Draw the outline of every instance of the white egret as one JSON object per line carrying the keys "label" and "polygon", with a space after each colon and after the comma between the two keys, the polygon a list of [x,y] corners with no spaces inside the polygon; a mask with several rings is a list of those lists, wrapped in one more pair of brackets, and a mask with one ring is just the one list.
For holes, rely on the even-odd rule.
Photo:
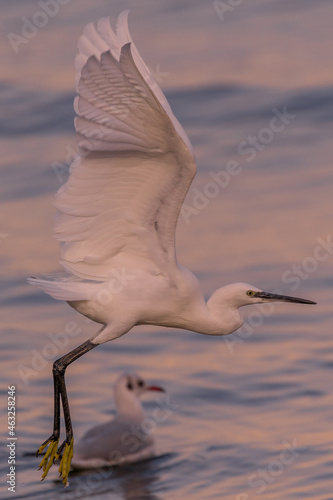
{"label": "white egret", "polygon": [[[49,446],[40,466],[44,469],[43,480],[55,458],[63,451],[59,470],[66,486],[73,449],[73,435],[64,377],[67,365],[98,345],[122,336],[136,325],[149,324],[185,329],[209,335],[227,335],[238,329],[243,323],[238,307],[269,301],[283,301],[313,304],[311,301],[266,293],[248,284],[238,283],[225,286],[215,291],[206,303],[196,277],[177,262],[175,250],[175,229],[184,198],[196,172],[196,166],[191,144],[182,127],[173,114],[167,100],[140,56],[129,34],[126,11],[118,17],[116,33],[111,29],[108,17],[100,19],[96,29],[92,23],[86,26],[78,44],[79,51],[76,60],[78,97],[74,101],[79,156],[71,166],[69,179],[56,195],[57,218],[54,229],[55,237],[61,241],[61,262],[66,274],[43,279],[31,278],[30,283],[40,287],[55,299],[67,301],[73,308],[103,326],[94,336],[53,364],[54,388],[54,426],[52,435],[40,447],[37,454]],[[66,429],[66,439],[58,450],[60,427],[60,397],[62,402]]]}

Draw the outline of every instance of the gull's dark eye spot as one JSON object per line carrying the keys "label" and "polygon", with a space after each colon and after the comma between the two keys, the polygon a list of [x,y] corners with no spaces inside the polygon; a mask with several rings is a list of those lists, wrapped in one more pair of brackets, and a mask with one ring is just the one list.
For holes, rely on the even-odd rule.
{"label": "gull's dark eye spot", "polygon": [[144,385],[144,382],[141,380],[138,381],[138,386],[141,387],[145,386]]}
{"label": "gull's dark eye spot", "polygon": [[251,290],[248,290],[246,293],[248,296],[253,297],[255,292]]}
{"label": "gull's dark eye spot", "polygon": [[129,382],[127,383],[127,387],[129,390],[133,390],[133,386],[131,382]]}

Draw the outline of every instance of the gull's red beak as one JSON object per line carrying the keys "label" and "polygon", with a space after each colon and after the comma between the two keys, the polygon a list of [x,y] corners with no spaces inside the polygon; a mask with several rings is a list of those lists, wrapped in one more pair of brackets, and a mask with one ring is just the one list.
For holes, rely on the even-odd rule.
{"label": "gull's red beak", "polygon": [[150,391],[166,392],[165,391],[165,389],[158,386],[147,386],[147,388],[146,389]]}

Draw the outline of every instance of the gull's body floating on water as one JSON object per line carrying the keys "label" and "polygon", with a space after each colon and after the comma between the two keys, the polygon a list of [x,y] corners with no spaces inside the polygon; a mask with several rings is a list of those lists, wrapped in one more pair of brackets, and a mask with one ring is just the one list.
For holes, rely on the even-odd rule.
{"label": "gull's body floating on water", "polygon": [[72,465],[75,469],[127,464],[150,458],[154,455],[154,440],[152,434],[146,432],[144,424],[145,414],[140,402],[139,397],[149,391],[157,391],[164,392],[163,388],[156,386],[148,386],[144,380],[136,374],[122,374],[115,383],[114,392],[117,413],[113,420],[94,427],[87,431],[75,447]]}
{"label": "gull's body floating on water", "polygon": [[[58,213],[54,229],[55,236],[61,241],[61,262],[67,276],[56,276],[52,279],[30,278],[31,283],[39,286],[54,298],[67,301],[73,308],[102,325],[95,336],[55,362],[53,367],[55,400],[53,433],[38,450],[48,449],[40,465],[44,471],[42,478],[46,476],[55,458],[63,453],[59,470],[66,485],[73,449],[73,436],[64,376],[68,365],[96,346],[124,335],[135,325],[152,324],[185,329],[209,335],[227,335],[238,329],[243,323],[238,307],[268,301],[283,301],[305,303],[314,303],[310,301],[265,293],[249,284],[239,283],[228,285],[215,291],[206,303],[195,275],[177,263],[175,248],[175,229],[184,198],[196,172],[196,167],[191,144],[184,130],[173,114],[165,97],[132,42],[127,25],[127,11],[119,16],[116,34],[111,28],[107,17],[98,22],[97,31],[92,23],[86,26],[78,45],[79,51],[76,61],[78,95],[74,104],[77,115],[75,125],[78,136],[79,158],[74,161],[68,181],[57,193],[56,206]],[[66,439],[57,452],[60,430],[60,397],[63,406],[66,429]]]}

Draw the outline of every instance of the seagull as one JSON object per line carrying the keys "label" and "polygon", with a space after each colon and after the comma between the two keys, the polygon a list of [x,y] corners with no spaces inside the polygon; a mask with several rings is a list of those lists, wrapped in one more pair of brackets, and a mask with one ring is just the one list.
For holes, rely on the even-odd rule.
{"label": "seagull", "polygon": [[154,453],[154,440],[152,435],[145,430],[145,415],[139,397],[150,391],[164,392],[163,388],[153,385],[148,385],[137,373],[123,373],[116,381],[114,388],[114,394],[117,412],[115,417],[110,421],[92,428],[86,432],[76,446],[72,464],[73,469],[82,469],[132,463],[152,457]]}
{"label": "seagull", "polygon": [[[88,24],[78,42],[78,54],[75,61],[77,98],[73,101],[76,114],[75,125],[78,142],[78,156],[71,165],[69,180],[58,190],[55,203],[57,214],[54,227],[54,236],[61,242],[60,263],[65,271],[50,277],[30,278],[28,282],[38,286],[55,299],[65,301],[78,312],[101,325],[96,334],[53,363],[54,391],[54,422],[52,435],[37,449],[37,455],[47,448],[40,465],[43,481],[56,458],[62,453],[59,472],[66,487],[73,451],[73,432],[65,381],[65,372],[68,365],[100,344],[119,338],[137,325],[156,325],[188,330],[208,335],[227,335],[240,328],[243,323],[239,307],[273,301],[314,304],[312,301],[265,292],[247,283],[235,283],[217,289],[206,302],[196,277],[176,260],[175,231],[183,201],[196,172],[196,165],[192,146],[183,128],[174,115],[163,93],[132,41],[127,22],[128,10],[118,17],[116,32],[111,29],[109,18],[101,18],[95,27],[93,23]],[[66,438],[59,448],[60,426],[60,399],[62,403],[66,433]]]}

